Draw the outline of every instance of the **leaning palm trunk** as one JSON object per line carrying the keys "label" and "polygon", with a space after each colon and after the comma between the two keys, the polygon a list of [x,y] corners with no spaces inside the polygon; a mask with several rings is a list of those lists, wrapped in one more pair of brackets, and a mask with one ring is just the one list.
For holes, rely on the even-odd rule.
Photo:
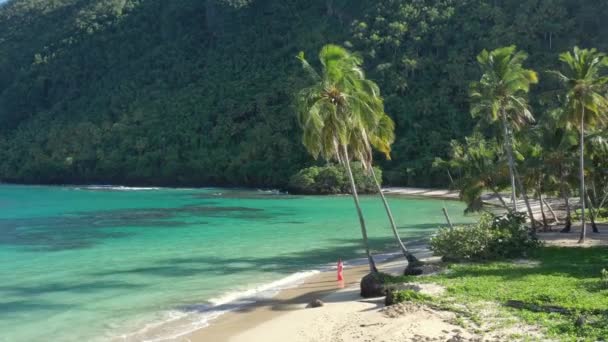
{"label": "leaning palm trunk", "polygon": [[501,203],[504,208],[508,211],[512,210],[511,209],[504,200],[502,196],[498,191],[496,188],[492,187],[491,189],[494,194],[498,199]]}
{"label": "leaning palm trunk", "polygon": [[504,141],[506,152],[508,156],[509,169],[511,178],[512,197],[513,203],[513,208],[515,212],[517,212],[516,195],[516,185],[518,186],[519,190],[523,197],[530,217],[531,222],[531,226],[534,232],[536,230],[536,226],[534,217],[529,202],[527,195],[523,187],[520,177],[518,176],[514,161],[512,143],[511,136],[509,130],[507,118],[505,111],[503,109],[501,110],[503,126]]}
{"label": "leaning palm trunk", "polygon": [[583,243],[585,241],[586,235],[585,210],[586,209],[585,202],[585,189],[584,166],[584,126],[585,108],[583,104],[582,109],[581,117],[580,138],[580,168],[579,172],[580,182],[580,188],[581,216],[581,231],[580,236],[579,243]]}
{"label": "leaning palm trunk", "polygon": [[547,218],[543,207],[542,202],[541,201],[540,209],[541,207],[541,213],[543,225],[543,229],[545,232],[549,230],[549,226]]}
{"label": "leaning palm trunk", "polygon": [[356,208],[360,224],[363,241],[370,268],[370,272],[377,273],[378,271],[370,251],[365,221],[362,213],[354,179],[351,168],[347,149],[345,145],[342,146],[344,157],[344,163],[346,167],[349,178],[353,198]]}
{"label": "leaning palm trunk", "polygon": [[604,195],[597,208],[598,208],[598,210],[604,207],[605,203],[608,198],[608,189],[603,190],[605,191]]}
{"label": "leaning palm trunk", "polygon": [[516,178],[520,193],[521,193],[525,203],[528,212],[529,218],[530,216],[531,227],[534,232],[536,231],[536,223],[527,194],[524,187],[520,177],[516,169],[514,169]]}
{"label": "leaning palm trunk", "polygon": [[545,212],[543,202],[542,191],[539,185],[538,195],[540,204],[540,208],[544,231],[548,231],[548,227],[549,227],[547,218]]}
{"label": "leaning palm trunk", "polygon": [[571,231],[572,219],[571,210],[569,200],[569,196],[567,192],[563,190],[563,197],[565,204],[566,213],[566,217],[564,227],[561,231],[563,233],[568,233]]}
{"label": "leaning palm trunk", "polygon": [[586,195],[587,202],[587,206],[589,210],[589,215],[592,227],[592,231],[595,233],[599,233],[599,230],[595,221],[596,215],[595,209],[592,201],[588,193]]}
{"label": "leaning palm trunk", "polygon": [[542,199],[541,204],[541,205],[545,205],[547,207],[551,214],[555,223],[558,224],[560,224],[559,218],[558,217],[553,209],[549,203],[544,199]]}
{"label": "leaning palm trunk", "polygon": [[560,232],[563,233],[568,233],[571,231],[572,219],[569,200],[569,192],[568,192],[565,184],[565,180],[563,168],[560,167],[560,186],[561,194],[564,200],[565,205],[566,215],[564,227]]}
{"label": "leaning palm trunk", "polygon": [[418,259],[414,255],[409,252],[399,236],[394,218],[391,210],[389,205],[383,192],[380,184],[375,174],[373,166],[370,167],[371,175],[376,185],[379,193],[383,202],[383,204],[390,222],[393,233],[396,240],[400,247],[403,254],[409,263],[410,264],[417,263]]}
{"label": "leaning palm trunk", "polygon": [[516,192],[515,167],[514,163],[513,154],[507,123],[506,115],[503,109],[502,113],[503,119],[503,130],[505,147],[508,158],[508,162],[509,170],[511,185],[511,197],[513,210],[516,212],[517,211]]}

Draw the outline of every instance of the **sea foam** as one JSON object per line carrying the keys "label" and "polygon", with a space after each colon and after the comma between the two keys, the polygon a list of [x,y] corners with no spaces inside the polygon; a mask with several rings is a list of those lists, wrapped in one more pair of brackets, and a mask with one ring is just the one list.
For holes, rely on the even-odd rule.
{"label": "sea foam", "polygon": [[115,191],[146,191],[159,190],[163,188],[158,187],[132,187],[124,186],[102,185],[89,185],[91,186],[78,187],[75,189],[90,190]]}

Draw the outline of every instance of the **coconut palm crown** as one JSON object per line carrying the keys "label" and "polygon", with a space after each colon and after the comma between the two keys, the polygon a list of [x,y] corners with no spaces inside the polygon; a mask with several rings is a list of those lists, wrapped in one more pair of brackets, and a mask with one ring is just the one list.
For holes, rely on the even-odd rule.
{"label": "coconut palm crown", "polygon": [[538,77],[535,71],[523,67],[523,63],[527,58],[527,54],[517,50],[515,46],[509,46],[490,51],[484,50],[476,57],[482,73],[480,81],[472,83],[470,91],[471,111],[472,116],[490,123],[500,122],[503,132],[503,141],[506,154],[508,159],[511,182],[512,201],[513,209],[517,211],[516,198],[516,186],[518,186],[527,206],[532,225],[534,228],[534,220],[526,194],[520,181],[516,183],[517,173],[514,160],[512,132],[535,120],[530,110],[526,96],[532,84],[538,83]]}
{"label": "coconut palm crown", "polygon": [[585,198],[586,194],[585,183],[585,138],[586,130],[591,130],[606,123],[608,116],[608,100],[605,95],[608,78],[602,73],[608,65],[608,57],[594,49],[582,49],[575,47],[572,52],[565,52],[560,55],[560,61],[565,65],[564,72],[556,71],[549,72],[556,76],[565,88],[565,94],[562,115],[560,120],[566,128],[576,128],[579,133],[579,175],[580,187],[579,191],[581,207],[581,229],[580,242],[584,242],[586,233],[585,212]]}
{"label": "coconut palm crown", "polygon": [[[359,160],[375,180],[389,218],[394,235],[408,261],[413,262],[418,260],[408,252],[398,235],[397,229],[388,204],[373,170],[373,148],[382,153],[390,160],[391,145],[394,141],[394,123],[384,110],[384,104],[377,84],[366,79],[362,67],[362,58],[337,45],[325,45],[318,56],[323,70],[319,74],[309,63],[302,52],[297,56],[304,68],[315,82],[298,94],[298,121],[303,130],[302,142],[311,155],[316,159],[320,157],[327,161],[336,161],[346,166],[350,177],[350,159]],[[351,176],[351,187],[358,213],[367,250],[367,240],[364,221],[359,206],[354,181]],[[370,269],[374,271],[373,259],[368,251]]]}

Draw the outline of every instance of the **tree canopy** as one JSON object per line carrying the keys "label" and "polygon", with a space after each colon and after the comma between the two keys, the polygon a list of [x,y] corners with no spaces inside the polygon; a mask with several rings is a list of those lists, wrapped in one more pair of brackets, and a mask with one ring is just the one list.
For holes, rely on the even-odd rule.
{"label": "tree canopy", "polygon": [[[430,168],[435,157],[448,157],[451,139],[461,139],[471,133],[473,124],[469,114],[468,85],[482,76],[474,58],[480,51],[514,44],[530,54],[526,67],[540,71],[558,68],[557,56],[575,45],[608,51],[608,27],[601,22],[608,13],[608,4],[590,0],[527,0],[523,1],[441,0],[354,0],[284,0],[185,0],[181,1],[137,0],[12,0],[0,6],[0,180],[45,183],[99,182],[140,184],[282,186],[300,169],[313,164],[295,136],[299,136],[292,95],[304,85],[300,63],[292,57],[301,50],[313,55],[328,42],[343,45],[364,58],[368,78],[375,81],[383,91],[385,110],[394,119],[396,136],[389,161],[376,158],[384,170],[385,183],[422,186],[445,185],[448,181],[443,171]],[[549,81],[533,90],[535,96],[554,86]],[[539,106],[541,100],[534,100],[531,107]]]}

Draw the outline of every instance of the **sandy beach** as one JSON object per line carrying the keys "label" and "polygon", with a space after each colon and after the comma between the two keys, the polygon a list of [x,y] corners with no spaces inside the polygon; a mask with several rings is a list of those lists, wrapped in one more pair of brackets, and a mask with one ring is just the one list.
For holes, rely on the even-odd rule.
{"label": "sandy beach", "polygon": [[[211,322],[210,326],[181,337],[177,340],[194,342],[217,341],[246,342],[257,341],[289,341],[293,342],[316,341],[414,341],[422,340],[437,341],[481,340],[486,341],[500,340],[500,335],[520,330],[540,340],[546,340],[536,327],[519,324],[511,327],[506,331],[498,329],[490,335],[479,337],[455,323],[457,316],[452,312],[438,311],[425,307],[410,306],[406,307],[384,308],[384,298],[364,299],[359,296],[359,280],[370,271],[366,265],[345,268],[345,282],[337,282],[335,271],[323,272],[307,279],[303,284],[282,291],[273,298],[226,314]],[[549,245],[564,246],[575,246],[577,239],[576,229],[571,234],[541,233],[540,237]],[[380,271],[392,274],[400,274],[407,263],[400,257],[379,264]],[[608,234],[590,234],[585,247],[593,246],[608,245]],[[423,244],[412,249],[419,258],[430,260],[436,258]],[[313,299],[320,299],[326,304],[319,308],[305,308]]]}
{"label": "sandy beach", "polygon": [[[369,272],[367,265],[344,269],[345,281],[341,282],[337,281],[335,272],[326,272],[313,276],[300,286],[282,291],[277,296],[266,302],[262,302],[246,308],[228,313],[211,322],[210,326],[183,337],[184,341],[276,341],[315,341],[344,340],[331,337],[336,333],[335,329],[342,331],[347,327],[337,327],[349,322],[369,321],[363,317],[348,317],[355,313],[378,309],[384,307],[383,298],[378,298],[366,300],[361,298],[359,294],[359,280]],[[379,267],[383,272],[396,273],[404,268],[406,264],[403,260],[382,263]],[[324,307],[312,309],[306,307],[313,299],[320,299],[325,303]],[[365,316],[374,317],[377,313],[369,311]],[[373,326],[378,325],[376,321]]]}
{"label": "sandy beach", "polygon": [[[271,299],[264,301],[229,312],[212,321],[209,326],[182,337],[178,340],[183,341],[253,341],[261,340],[270,341],[286,341],[286,334],[291,335],[290,339],[294,338],[292,324],[285,324],[298,322],[305,323],[299,328],[303,329],[309,325],[311,320],[318,319],[320,311],[330,310],[332,317],[337,318],[336,312],[348,313],[361,306],[372,307],[378,307],[376,302],[382,298],[372,301],[360,301],[359,290],[360,279],[370,271],[367,265],[344,267],[344,281],[337,281],[337,275],[335,271],[323,272],[308,278],[300,285],[283,290]],[[406,263],[402,257],[377,264],[382,272],[397,274],[403,271]],[[419,257],[426,258],[431,257],[431,253],[423,244],[409,248]],[[328,304],[318,310],[305,308],[314,299],[319,299]],[[298,334],[303,342],[312,340],[305,334]],[[278,329],[279,326],[285,326],[285,330]]]}

